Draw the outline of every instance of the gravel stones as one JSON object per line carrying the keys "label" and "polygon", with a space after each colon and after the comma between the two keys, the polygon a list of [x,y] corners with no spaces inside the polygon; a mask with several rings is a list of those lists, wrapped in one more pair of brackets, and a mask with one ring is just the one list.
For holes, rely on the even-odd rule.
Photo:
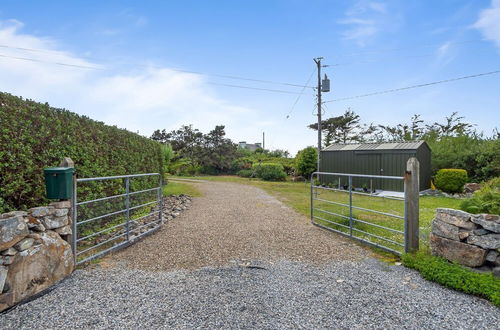
{"label": "gravel stones", "polygon": [[331,262],[316,266],[300,262],[281,261],[274,263],[259,262],[260,268],[242,267],[236,262],[223,267],[209,267],[191,271],[149,271],[118,268],[96,267],[79,270],[53,291],[33,301],[15,308],[2,315],[2,327],[20,329],[70,328],[75,329],[144,329],[157,328],[180,329],[313,329],[337,328],[346,329],[356,328],[397,329],[472,329],[489,328],[500,322],[500,314],[497,308],[485,300],[450,290],[422,279],[418,273],[400,266],[393,266],[371,259],[363,261],[349,262]]}
{"label": "gravel stones", "polygon": [[[193,198],[192,206],[186,211],[177,216],[174,211],[170,215],[176,219],[165,223],[160,230],[146,239],[136,243],[133,248],[125,249],[105,258],[105,262],[112,264],[122,264],[128,267],[153,270],[195,269],[206,266],[218,266],[228,264],[231,260],[244,259],[254,259],[271,261],[284,259],[298,261],[307,260],[313,263],[319,263],[334,260],[358,260],[371,254],[370,250],[354,243],[353,241],[336,235],[311,225],[309,219],[297,213],[259,188],[232,183],[211,182],[209,183],[196,183],[198,189],[203,192],[203,197]],[[177,205],[173,202],[163,204],[173,210]]]}

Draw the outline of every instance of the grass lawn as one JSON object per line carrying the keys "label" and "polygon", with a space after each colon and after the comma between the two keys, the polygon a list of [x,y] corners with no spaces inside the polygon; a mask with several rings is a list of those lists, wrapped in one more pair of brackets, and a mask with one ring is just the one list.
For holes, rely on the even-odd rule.
{"label": "grass lawn", "polygon": [[197,197],[202,196],[202,194],[197,188],[190,184],[176,181],[176,182],[169,180],[167,185],[164,186],[163,191],[163,196],[178,195],[183,194],[188,195],[192,197]]}
{"label": "grass lawn", "polygon": [[[309,182],[271,182],[258,179],[251,179],[234,176],[200,176],[192,178],[213,181],[233,182],[251,185],[261,188],[302,214],[310,217],[310,187]],[[428,237],[432,220],[437,207],[458,208],[460,200],[452,198],[425,196],[420,198],[420,235],[423,244],[427,245]],[[353,205],[402,216],[404,215],[404,205],[402,201],[359,195],[353,195]],[[396,230],[404,231],[404,220],[361,210],[354,210],[353,216],[364,221],[385,226]],[[366,231],[402,243],[404,238],[401,234],[372,226],[363,223],[355,222],[354,227],[359,230]],[[318,198],[343,203],[348,203],[348,194],[343,192],[336,192],[318,189]],[[348,216],[348,208],[319,201],[315,201],[315,208]],[[315,212],[314,216],[319,216],[325,219],[343,224],[348,224],[346,219],[322,212]],[[317,219],[317,222],[323,223],[335,229],[347,231],[344,227],[334,225]],[[358,237],[369,238],[360,232],[356,232]],[[369,237],[373,241],[381,243],[382,241],[375,238]],[[388,246],[397,250],[401,250],[400,246]],[[388,241],[383,241],[386,246]]]}

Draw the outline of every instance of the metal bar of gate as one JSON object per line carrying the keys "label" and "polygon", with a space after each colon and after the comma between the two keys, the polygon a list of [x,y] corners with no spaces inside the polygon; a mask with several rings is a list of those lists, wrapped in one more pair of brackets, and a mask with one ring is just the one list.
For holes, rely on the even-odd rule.
{"label": "metal bar of gate", "polygon": [[130,230],[129,226],[130,216],[130,180],[128,176],[126,179],[125,177],[125,191],[126,197],[125,201],[126,213],[126,240],[129,241],[130,235],[129,236]]}
{"label": "metal bar of gate", "polygon": [[[144,174],[138,174],[90,178],[74,178],[73,187],[72,212],[72,220],[73,233],[72,246],[76,265],[80,264],[91,260],[111,251],[131,244],[133,241],[130,233],[134,233],[134,237],[141,237],[157,230],[163,221],[162,213],[163,199],[163,193],[162,189],[163,183],[160,173],[146,173]],[[110,180],[123,179],[125,188],[125,193],[91,200],[82,201],[78,201],[77,193],[78,183],[84,182]],[[76,207],[96,202],[108,200],[120,197],[125,197],[125,209],[112,212],[80,221],[78,221],[78,211]],[[79,238],[78,235],[78,227],[80,225],[122,213],[125,213],[124,218],[124,222]],[[160,178],[157,187],[132,192],[130,186],[130,179],[156,175]],[[125,232],[118,232],[105,240],[79,251],[78,250],[78,243],[103,234],[107,232],[112,232],[125,225]],[[157,191],[155,200],[132,207],[130,196],[143,193],[151,192]],[[157,204],[157,208],[152,208],[148,214],[132,219],[131,211],[153,204]],[[104,245],[105,249],[94,253],[80,260],[76,257],[84,255]],[[154,216],[157,212],[159,214],[157,220],[151,221],[146,220],[142,224],[137,221]],[[125,236],[125,240],[108,247],[106,246],[111,243]],[[140,229],[151,226],[153,228],[144,232]],[[134,223],[139,225],[132,229],[130,225]]]}
{"label": "metal bar of gate", "polygon": [[[404,177],[391,176],[371,175],[340,173],[314,172],[311,176],[310,185],[311,183],[311,222],[315,225],[355,239],[399,255],[401,252],[389,247],[355,235],[354,232],[357,232],[397,246],[405,247],[405,245],[394,240],[353,227],[355,222],[361,223],[392,232],[399,235],[405,235],[405,231],[401,231],[396,229],[364,221],[353,216],[353,209],[357,209],[382,215],[405,220],[406,225],[406,208],[404,213],[405,217],[394,214],[370,209],[353,205],[353,194],[360,194],[369,197],[382,197],[375,195],[357,192],[353,191],[353,177],[361,177],[374,179],[404,180]],[[319,186],[314,184],[314,178],[324,176],[339,176],[348,178],[348,191],[344,190]],[[348,204],[331,201],[315,196],[315,189],[322,189],[341,192],[349,194],[349,202]],[[315,207],[314,201],[318,201],[340,206],[347,207],[349,212],[348,216],[321,209]],[[336,222],[314,214],[314,211],[322,212],[334,216],[340,217],[349,221],[348,225]],[[316,222],[313,219],[317,219],[327,223],[347,229],[347,233]],[[395,198],[388,198],[403,202],[405,199]],[[339,180],[339,189],[340,187],[340,178]]]}

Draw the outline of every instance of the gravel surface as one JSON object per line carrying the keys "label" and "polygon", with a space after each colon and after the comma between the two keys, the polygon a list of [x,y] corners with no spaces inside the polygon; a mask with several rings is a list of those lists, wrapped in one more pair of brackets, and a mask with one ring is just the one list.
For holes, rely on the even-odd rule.
{"label": "gravel surface", "polygon": [[259,262],[260,268],[249,268],[236,265],[216,268],[204,268],[194,271],[157,272],[132,269],[103,269],[79,270],[59,288],[40,298],[0,316],[2,328],[18,329],[25,328],[47,329],[66,328],[104,329],[119,328],[229,328],[233,329],[336,328],[376,328],[380,329],[397,328],[493,329],[500,321],[499,310],[484,300],[451,291],[424,280],[415,272],[405,269],[401,266],[389,266],[373,259],[358,262],[334,262],[316,266],[298,262],[282,261],[274,264]]}
{"label": "gravel surface", "polygon": [[105,263],[127,267],[154,270],[195,269],[205,266],[224,265],[235,259],[254,259],[270,261],[282,259],[318,263],[335,260],[357,260],[371,254],[369,250],[348,239],[321,229],[310,224],[308,218],[299,214],[259,188],[234,183],[212,182],[194,184],[204,193],[203,197],[194,198],[191,208],[163,226],[161,230],[150,237],[137,243],[133,248],[125,249],[105,259]]}
{"label": "gravel surface", "polygon": [[500,310],[485,300],[453,291],[422,279],[418,273],[400,266],[392,266],[372,258],[367,250],[339,236],[311,226],[306,218],[297,214],[257,188],[223,183],[198,183],[206,196],[194,200],[192,208],[166,225],[161,231],[131,247],[107,258],[97,265],[79,270],[50,293],[0,315],[0,329],[48,329],[71,328],[93,329],[206,328],[282,329],[287,328],[399,328],[492,329],[500,325]]}

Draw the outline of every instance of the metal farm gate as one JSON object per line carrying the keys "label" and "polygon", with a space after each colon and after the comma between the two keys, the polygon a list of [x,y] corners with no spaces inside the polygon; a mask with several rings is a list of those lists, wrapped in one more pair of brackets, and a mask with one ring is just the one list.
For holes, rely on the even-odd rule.
{"label": "metal farm gate", "polygon": [[[127,246],[139,238],[158,230],[162,222],[162,179],[159,173],[140,174],[89,178],[78,178],[74,180],[72,207],[72,219],[73,233],[72,246],[75,257],[76,264],[81,264],[104,255],[109,252]],[[78,200],[78,195],[92,196],[83,200]]]}
{"label": "metal farm gate", "polygon": [[[416,158],[410,158],[407,163],[407,171],[400,176],[387,176],[341,173],[316,172],[311,175],[311,210],[310,208],[311,222],[315,225],[398,255],[407,252],[418,250],[419,236],[418,230],[419,224],[419,166]],[[356,187],[353,179],[374,180],[382,180],[402,182],[404,186],[404,197],[377,195],[365,187]]]}

